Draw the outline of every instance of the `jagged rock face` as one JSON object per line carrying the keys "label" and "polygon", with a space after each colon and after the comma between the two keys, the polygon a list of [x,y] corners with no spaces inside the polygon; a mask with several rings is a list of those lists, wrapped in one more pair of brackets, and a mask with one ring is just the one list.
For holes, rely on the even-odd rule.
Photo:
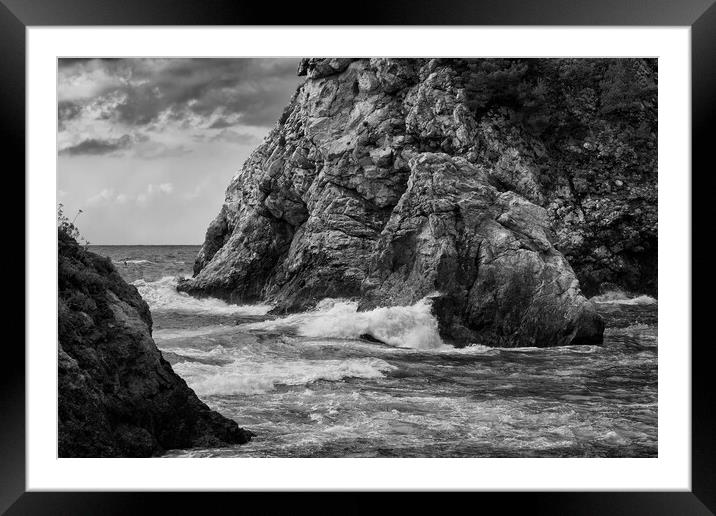
{"label": "jagged rock face", "polygon": [[552,245],[553,236],[546,211],[512,192],[500,192],[489,184],[489,175],[463,159],[442,154],[422,153],[410,161],[411,173],[407,188],[382,231],[376,249],[376,256],[363,283],[365,295],[362,306],[404,305],[438,292],[433,298],[433,311],[437,315],[442,336],[456,343],[476,342],[492,346],[545,346],[600,342],[603,325],[592,304],[582,296],[572,270],[566,260]]}
{"label": "jagged rock face", "polygon": [[[438,291],[433,303],[443,335],[455,343],[479,342],[496,345],[552,345],[601,340],[602,322],[581,293],[570,260],[589,289],[596,290],[604,280],[637,290],[655,290],[656,220],[654,63],[642,60],[590,60],[380,59],[305,59],[298,72],[307,77],[265,142],[254,152],[228,186],[225,205],[211,226],[195,265],[195,277],[179,287],[197,295],[215,295],[237,302],[271,301],[279,311],[307,310],[324,297],[361,297],[363,307],[410,303]],[[613,87],[620,80],[629,82],[630,88]]]}
{"label": "jagged rock face", "polygon": [[156,455],[167,449],[198,446],[209,447],[246,443],[253,434],[241,428],[234,422],[209,409],[194,393],[163,358],[151,337],[152,322],[148,307],[135,288],[121,278],[109,260],[86,251],[62,231],[58,231],[58,278],[59,282],[58,313],[58,375],[59,457],[143,457]]}

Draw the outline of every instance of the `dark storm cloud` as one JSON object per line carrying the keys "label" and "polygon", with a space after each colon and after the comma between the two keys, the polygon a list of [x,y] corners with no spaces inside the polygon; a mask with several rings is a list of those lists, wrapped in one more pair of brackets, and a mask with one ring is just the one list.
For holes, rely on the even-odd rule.
{"label": "dark storm cloud", "polygon": [[279,116],[283,107],[289,100],[300,80],[296,75],[297,59],[141,59],[64,59],[60,61],[60,76],[76,77],[86,73],[102,71],[107,83],[92,100],[105,101],[99,117],[130,126],[145,126],[158,122],[163,114],[175,121],[196,117],[208,119],[215,115],[221,116],[215,123],[217,128],[223,128],[221,118],[228,124],[227,116],[243,125],[271,126]]}
{"label": "dark storm cloud", "polygon": [[76,118],[78,116],[82,109],[81,105],[71,101],[60,101],[58,104],[58,119],[62,122]]}
{"label": "dark storm cloud", "polygon": [[132,138],[128,135],[124,135],[115,139],[95,139],[91,138],[83,141],[78,144],[61,149],[59,153],[61,155],[75,156],[80,155],[103,155],[112,153],[126,149],[132,144]]}
{"label": "dark storm cloud", "polygon": [[80,57],[78,58],[58,58],[58,67],[61,69],[65,68],[70,67],[77,64],[84,64],[91,61],[106,62],[117,62],[123,60],[120,58],[107,58],[85,57]]}
{"label": "dark storm cloud", "polygon": [[71,101],[59,101],[58,104],[58,121],[60,130],[64,130],[66,122],[73,119],[77,118],[82,111],[82,107],[78,104]]}

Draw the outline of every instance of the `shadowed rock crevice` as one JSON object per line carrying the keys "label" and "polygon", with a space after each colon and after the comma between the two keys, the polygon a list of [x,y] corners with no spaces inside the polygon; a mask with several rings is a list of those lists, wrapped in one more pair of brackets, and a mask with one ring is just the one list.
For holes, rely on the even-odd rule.
{"label": "shadowed rock crevice", "polygon": [[630,290],[656,292],[656,72],[648,59],[303,59],[298,72],[307,78],[264,143],[247,160],[228,187],[222,212],[207,232],[207,240],[197,259],[194,277],[179,288],[198,295],[215,295],[237,302],[271,301],[279,312],[309,309],[322,297],[360,297],[360,308],[413,303],[431,294],[442,336],[455,344],[479,343],[502,346],[543,346],[600,341],[603,324],[581,292],[580,281],[591,295],[606,281]]}

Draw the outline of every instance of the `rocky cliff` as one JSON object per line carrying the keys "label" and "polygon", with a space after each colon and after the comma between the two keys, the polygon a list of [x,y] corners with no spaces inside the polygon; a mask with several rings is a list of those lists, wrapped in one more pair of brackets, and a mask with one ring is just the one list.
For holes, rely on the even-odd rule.
{"label": "rocky cliff", "polygon": [[63,231],[58,231],[59,252],[58,257],[58,388],[59,444],[58,453],[60,457],[139,457],[156,455],[167,449],[198,446],[209,447],[246,443],[253,433],[238,427],[236,423],[209,409],[194,393],[163,358],[151,337],[152,319],[147,305],[133,286],[127,284],[118,274],[109,260],[86,251]]}
{"label": "rocky cliff", "polygon": [[209,228],[195,265],[195,276],[179,287],[194,294],[219,296],[235,302],[271,301],[279,311],[307,310],[323,297],[360,297],[362,309],[380,305],[409,304],[431,294],[443,337],[458,344],[477,342],[490,345],[548,345],[600,342],[604,325],[579,288],[594,294],[605,281],[630,289],[654,293],[656,289],[656,60],[528,59],[303,59],[297,73],[308,76],[263,144],[255,150],[228,186],[224,206]]}

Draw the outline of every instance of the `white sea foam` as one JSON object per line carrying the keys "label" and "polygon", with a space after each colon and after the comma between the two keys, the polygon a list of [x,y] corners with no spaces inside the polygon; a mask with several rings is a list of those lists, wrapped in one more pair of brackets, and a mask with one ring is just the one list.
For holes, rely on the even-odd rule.
{"label": "white sea foam", "polygon": [[638,305],[651,305],[657,303],[657,299],[647,295],[641,295],[634,297],[630,297],[622,291],[610,291],[593,297],[590,299],[596,303],[605,304]]}
{"label": "white sea foam", "polygon": [[149,260],[143,259],[130,259],[126,260],[114,260],[114,263],[123,264],[143,264],[156,263]]}
{"label": "white sea foam", "polygon": [[[173,366],[175,372],[185,379],[191,388],[200,395],[220,395],[257,394],[271,391],[278,385],[305,385],[319,380],[338,381],[347,378],[382,378],[386,372],[397,368],[382,360],[374,358],[319,360],[296,360],[261,362],[244,360],[239,358],[227,365],[212,365],[195,362],[180,362]],[[210,352],[213,356],[224,354],[224,350],[215,349]]]}
{"label": "white sea foam", "polygon": [[132,283],[134,284],[143,298],[149,304],[151,311],[163,311],[186,312],[202,314],[227,315],[265,315],[272,307],[268,305],[237,305],[229,304],[220,299],[210,298],[196,298],[182,292],[178,292],[176,288],[178,281],[176,277],[164,277],[158,281],[150,282],[140,279]]}
{"label": "white sea foam", "polygon": [[458,354],[480,354],[499,351],[499,349],[480,344],[471,344],[463,348],[457,348],[447,347],[446,350],[449,351],[453,351]]}
{"label": "white sea foam", "polygon": [[244,325],[249,329],[279,330],[292,329],[302,336],[320,338],[357,339],[362,335],[367,334],[391,346],[419,349],[436,349],[445,346],[438,333],[438,324],[431,311],[429,298],[425,298],[410,306],[383,307],[363,312],[358,312],[358,303],[353,301],[325,299],[319,303],[314,311],[291,315],[280,319]]}
{"label": "white sea foam", "polygon": [[218,345],[209,350],[194,348],[180,347],[174,348],[165,346],[161,347],[161,351],[165,352],[169,352],[191,358],[208,358],[225,357],[230,353],[223,345]]}
{"label": "white sea foam", "polygon": [[153,339],[157,342],[171,341],[177,339],[182,339],[207,336],[212,336],[235,332],[237,328],[234,326],[220,325],[215,325],[211,326],[204,326],[194,329],[178,328],[173,328],[154,330],[152,335]]}

